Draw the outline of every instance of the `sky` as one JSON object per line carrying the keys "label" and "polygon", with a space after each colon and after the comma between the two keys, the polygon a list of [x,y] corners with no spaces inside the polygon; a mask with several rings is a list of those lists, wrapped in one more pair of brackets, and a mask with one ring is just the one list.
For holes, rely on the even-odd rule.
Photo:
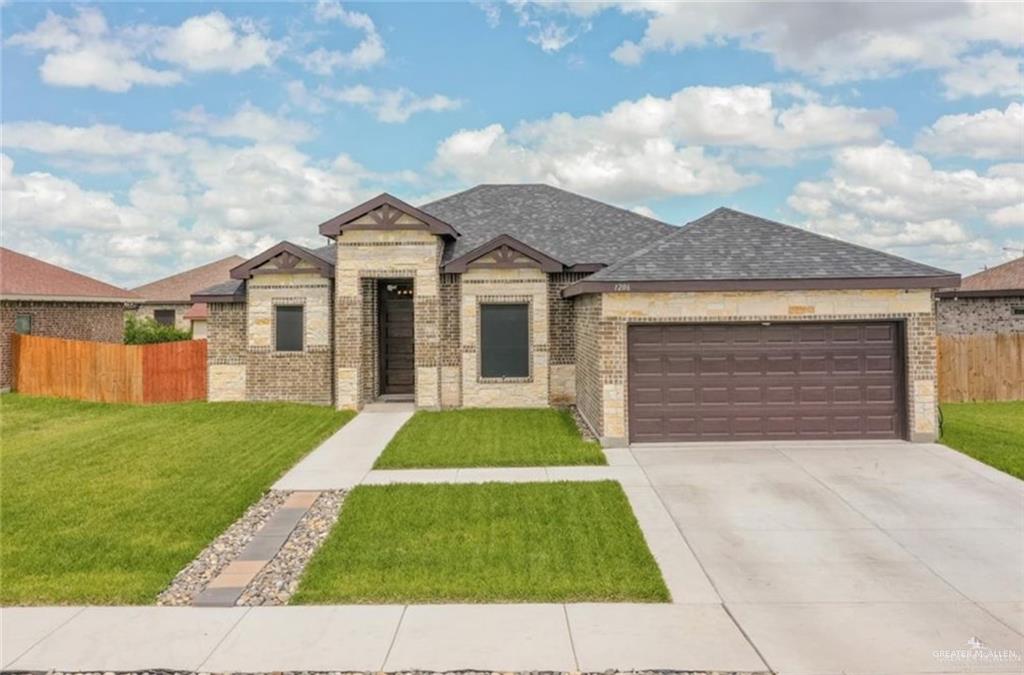
{"label": "sky", "polygon": [[129,288],[231,254],[250,256],[282,240],[322,246],[316,224],[384,191],[416,205],[482,183],[544,182],[680,225],[723,205],[967,274],[1024,254],[1024,3],[650,3],[646,2],[286,3],[30,3],[2,0],[2,113],[0,117],[0,242],[5,246]]}

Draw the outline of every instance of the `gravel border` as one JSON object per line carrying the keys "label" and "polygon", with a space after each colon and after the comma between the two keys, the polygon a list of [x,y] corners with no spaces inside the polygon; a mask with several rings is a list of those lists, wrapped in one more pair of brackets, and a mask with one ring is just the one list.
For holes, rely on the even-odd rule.
{"label": "gravel border", "polygon": [[[156,604],[163,606],[190,606],[196,597],[221,570],[234,560],[257,532],[281,506],[290,493],[285,491],[269,491],[257,502],[248,508],[241,518],[233,523],[180,572],[176,575],[167,588],[157,596]],[[152,671],[156,673],[165,671]]]}
{"label": "gravel border", "polygon": [[338,519],[346,490],[323,491],[298,523],[281,549],[245,589],[235,605],[243,606],[285,605],[296,590],[304,569],[316,551],[326,538]]}

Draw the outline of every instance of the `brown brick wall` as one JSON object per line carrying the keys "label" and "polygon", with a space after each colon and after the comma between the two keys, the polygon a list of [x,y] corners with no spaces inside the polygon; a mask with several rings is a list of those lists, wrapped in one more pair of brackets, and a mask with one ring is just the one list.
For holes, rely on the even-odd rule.
{"label": "brown brick wall", "polygon": [[562,298],[561,291],[568,286],[589,276],[588,274],[574,273],[561,273],[548,275],[549,329],[550,365],[571,365],[576,363],[575,344],[575,305],[573,299]]}
{"label": "brown brick wall", "polygon": [[360,351],[361,371],[364,376],[360,378],[361,396],[360,400],[364,403],[373,400],[378,396],[379,360],[378,279],[361,279],[361,333],[362,347]]}
{"label": "brown brick wall", "polygon": [[245,363],[246,347],[246,305],[241,303],[211,303],[209,309],[207,344],[208,364],[215,365],[241,365]]}
{"label": "brown brick wall", "polygon": [[453,274],[441,275],[439,291],[440,299],[440,358],[442,366],[461,366],[461,350],[460,346],[461,334],[460,320],[461,314],[461,275]]}
{"label": "brown brick wall", "polygon": [[945,298],[938,301],[936,306],[937,322],[937,331],[939,335],[962,335],[1024,332],[1024,315],[1013,315],[1013,307],[1024,308],[1024,294],[1014,297],[988,298]]}
{"label": "brown brick wall", "polygon": [[599,341],[599,327],[601,323],[601,294],[578,296],[574,299],[576,371],[576,403],[578,410],[599,436],[603,434],[603,406],[600,368],[601,348]]}
{"label": "brown brick wall", "polygon": [[252,401],[282,401],[328,405],[332,404],[331,362],[332,358],[330,347],[320,347],[301,352],[250,351],[247,356],[246,399]]}
{"label": "brown brick wall", "polygon": [[121,303],[53,302],[20,301],[6,300],[0,303],[0,372],[0,388],[7,389],[11,386],[12,367],[10,351],[11,335],[14,331],[16,316],[23,314],[32,315],[32,334],[43,336],[103,342],[123,343],[125,306]]}

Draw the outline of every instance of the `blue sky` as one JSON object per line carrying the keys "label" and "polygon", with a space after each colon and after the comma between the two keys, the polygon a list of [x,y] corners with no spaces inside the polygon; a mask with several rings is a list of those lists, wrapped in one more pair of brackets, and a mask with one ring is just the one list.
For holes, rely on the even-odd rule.
{"label": "blue sky", "polygon": [[3,245],[127,286],[234,253],[250,255],[282,239],[316,245],[316,224],[383,190],[417,204],[481,182],[546,182],[680,224],[724,204],[969,274],[1020,253],[1024,243],[1024,79],[1021,71],[1024,6],[1018,3],[684,4],[464,3],[19,3],[3,4]]}

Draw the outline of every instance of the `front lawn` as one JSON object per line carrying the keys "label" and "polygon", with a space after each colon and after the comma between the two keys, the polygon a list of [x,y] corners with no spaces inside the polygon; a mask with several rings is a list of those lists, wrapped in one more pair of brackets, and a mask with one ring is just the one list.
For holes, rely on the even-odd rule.
{"label": "front lawn", "polygon": [[0,397],[0,570],[0,604],[132,604],[152,602],[175,574],[262,495],[283,472],[351,418],[351,414],[314,406],[261,403],[194,403],[141,406],[106,404],[12,395]]}
{"label": "front lawn", "polygon": [[356,603],[668,601],[669,595],[657,565],[646,544],[624,492],[616,481],[599,482],[447,484],[358,486],[346,497],[338,523],[309,565],[291,602],[303,604]]}
{"label": "front lawn", "polygon": [[375,469],[392,469],[470,467],[504,467],[582,465],[602,465],[607,463],[598,443],[583,440],[570,413],[564,410],[542,408],[538,409],[464,409],[440,411],[418,411],[399,431],[376,461]]}
{"label": "front lawn", "polygon": [[1018,478],[1024,479],[1024,401],[1002,402],[948,403],[941,406],[943,421],[941,441],[946,445]]}

